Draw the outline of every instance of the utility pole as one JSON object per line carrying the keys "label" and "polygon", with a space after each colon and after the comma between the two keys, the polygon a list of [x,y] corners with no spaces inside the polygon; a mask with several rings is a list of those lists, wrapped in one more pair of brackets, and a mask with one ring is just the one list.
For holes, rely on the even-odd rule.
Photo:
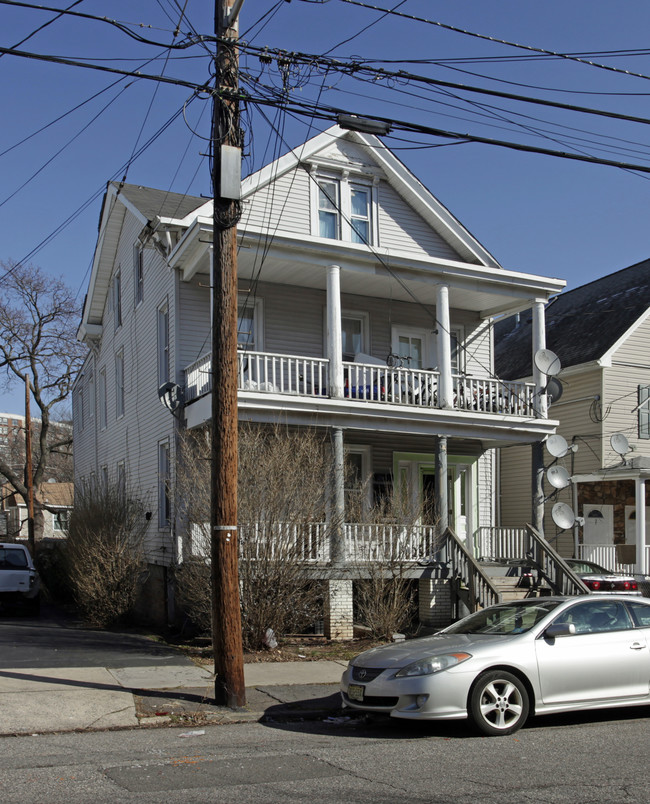
{"label": "utility pole", "polygon": [[237,15],[243,0],[215,0],[215,32],[217,36],[212,128],[213,240],[212,269],[212,393],[211,496],[211,542],[212,632],[215,672],[215,703],[233,708],[245,706],[245,693],[239,588],[237,510],[238,449],[237,372],[237,271],[236,226],[239,214],[241,148],[238,101],[233,97],[238,88]]}
{"label": "utility pole", "polygon": [[28,516],[27,520],[28,528],[28,544],[31,555],[35,556],[34,508],[33,472],[32,453],[31,423],[30,404],[30,385],[29,374],[25,371],[25,446],[26,456],[25,483],[27,491],[27,506]]}

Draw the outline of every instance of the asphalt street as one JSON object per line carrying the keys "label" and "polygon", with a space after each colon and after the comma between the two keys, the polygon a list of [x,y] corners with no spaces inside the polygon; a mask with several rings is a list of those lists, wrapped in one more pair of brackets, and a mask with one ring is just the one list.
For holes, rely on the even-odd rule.
{"label": "asphalt street", "polygon": [[0,788],[3,804],[77,804],[81,802],[160,802],[186,804],[209,801],[245,804],[280,802],[391,804],[398,801],[455,804],[518,804],[539,802],[545,804],[646,804],[650,799],[650,780],[647,769],[648,713],[638,709],[607,714],[538,719],[512,737],[485,738],[469,737],[461,724],[413,724],[381,720],[373,722],[334,719],[317,722],[249,724],[187,728],[146,729],[0,738]]}

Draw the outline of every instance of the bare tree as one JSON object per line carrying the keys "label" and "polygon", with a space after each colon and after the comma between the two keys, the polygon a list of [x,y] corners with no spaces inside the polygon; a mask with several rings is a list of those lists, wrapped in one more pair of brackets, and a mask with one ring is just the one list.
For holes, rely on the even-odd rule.
{"label": "bare tree", "polygon": [[[35,540],[43,533],[43,509],[47,507],[42,498],[41,487],[62,456],[71,454],[72,428],[61,427],[53,419],[56,410],[62,406],[70,394],[72,383],[83,362],[86,348],[75,339],[80,311],[73,293],[61,280],[46,275],[39,267],[11,263],[0,263],[3,273],[0,306],[0,383],[5,389],[17,384],[29,385],[32,398],[38,408],[31,413],[40,420],[35,430],[32,460],[32,481],[34,492],[34,528]],[[27,500],[26,461],[23,455],[22,466],[17,466],[14,460],[0,456],[0,473],[17,493]]]}
{"label": "bare tree", "polygon": [[[314,432],[293,432],[282,426],[269,428],[242,424],[239,437],[239,536],[240,554],[239,571],[244,646],[252,650],[264,646],[267,629],[271,629],[279,636],[303,628],[322,616],[321,585],[309,580],[305,571],[309,563],[322,557],[325,541],[323,530],[331,464],[329,446]],[[203,524],[209,521],[209,448],[206,431],[185,434],[180,447],[177,471],[177,498],[184,508],[192,534],[192,555],[186,555],[178,574],[179,594],[192,618],[203,630],[208,630],[210,623],[209,550],[209,529]]]}

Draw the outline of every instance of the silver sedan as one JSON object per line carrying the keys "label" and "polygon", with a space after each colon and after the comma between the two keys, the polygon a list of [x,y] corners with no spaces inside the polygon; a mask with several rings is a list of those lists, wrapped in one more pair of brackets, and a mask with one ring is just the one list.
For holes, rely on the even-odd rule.
{"label": "silver sedan", "polygon": [[513,601],[488,608],[466,617],[435,635],[373,648],[352,659],[340,680],[343,702],[351,708],[414,720],[467,718],[478,731],[487,735],[508,735],[521,728],[530,714],[540,715],[575,710],[650,704],[650,601],[636,597],[590,595],[579,597],[549,597]]}

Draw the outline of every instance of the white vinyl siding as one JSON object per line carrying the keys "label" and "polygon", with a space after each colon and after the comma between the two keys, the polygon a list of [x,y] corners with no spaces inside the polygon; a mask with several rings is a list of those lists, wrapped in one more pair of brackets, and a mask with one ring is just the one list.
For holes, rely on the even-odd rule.
{"label": "white vinyl siding", "polygon": [[387,182],[380,182],[378,189],[378,213],[379,245],[384,248],[412,252],[416,254],[455,260],[461,259],[460,255],[417,214]]}
{"label": "white vinyl siding", "polygon": [[310,177],[305,169],[299,168],[286,174],[273,183],[262,188],[245,200],[241,224],[242,231],[248,227],[275,230],[307,235],[310,231]]}

